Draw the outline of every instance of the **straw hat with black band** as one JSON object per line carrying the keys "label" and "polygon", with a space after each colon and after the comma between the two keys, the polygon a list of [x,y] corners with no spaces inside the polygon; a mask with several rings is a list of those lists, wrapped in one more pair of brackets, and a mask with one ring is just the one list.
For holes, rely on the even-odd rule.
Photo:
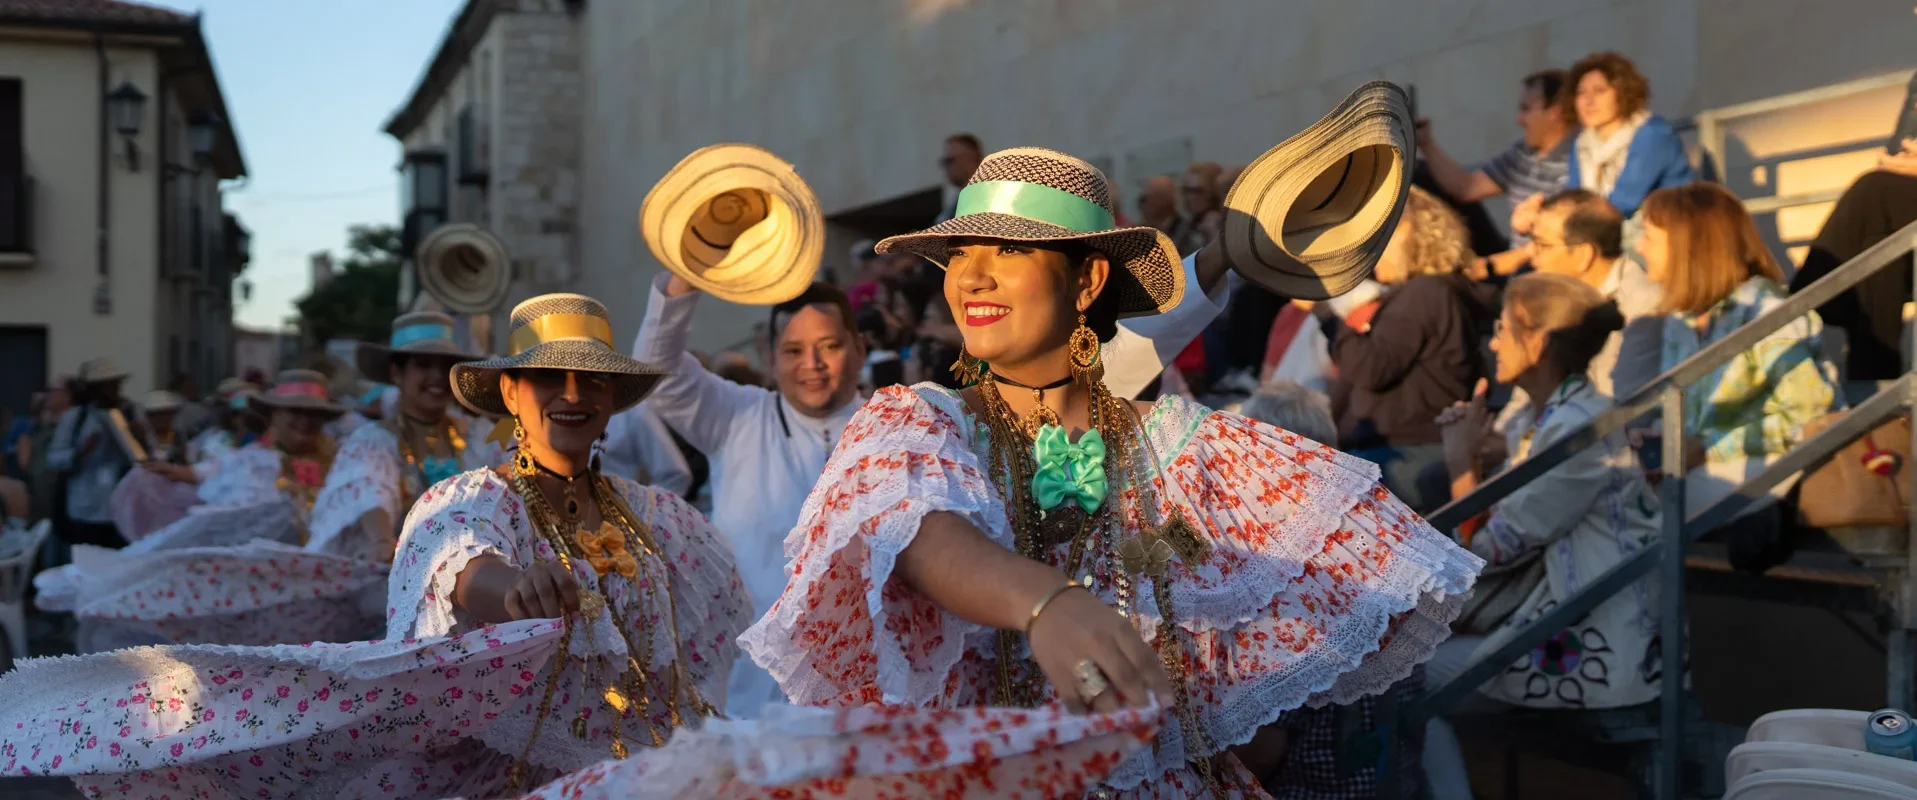
{"label": "straw hat with black band", "polygon": [[[484,357],[464,352],[455,339],[453,318],[446,314],[430,311],[405,313],[394,319],[388,344],[361,343],[355,354],[355,365],[362,378],[381,383],[389,382],[394,355],[413,354],[448,357],[456,361],[477,360]],[[354,395],[363,394],[365,390],[356,385]]]}
{"label": "straw hat with black band", "polygon": [[957,197],[956,216],[922,231],[883,239],[877,246],[879,253],[910,252],[945,268],[951,238],[977,237],[1034,243],[1077,241],[1107,255],[1119,269],[1112,272],[1106,292],[1115,292],[1114,306],[1120,318],[1162,313],[1178,305],[1183,295],[1185,274],[1175,247],[1166,235],[1151,226],[1116,228],[1116,203],[1109,181],[1100,169],[1069,155],[1044,148],[1014,148],[987,155]]}
{"label": "straw hat with black band", "polygon": [[1279,295],[1295,299],[1323,300],[1345,294],[1368,278],[1394,231],[1404,208],[1411,182],[1407,173],[1414,156],[1413,120],[1405,90],[1381,80],[1360,86],[1322,119],[1253,160],[1233,183],[1225,200],[1225,222],[1218,240],[1235,271]]}
{"label": "straw hat with black band", "polygon": [[274,385],[267,391],[245,395],[248,405],[257,413],[268,415],[274,410],[281,409],[311,412],[333,418],[345,414],[345,408],[332,401],[325,375],[315,370],[295,369],[280,372]]}
{"label": "straw hat with black band", "polygon": [[636,405],[668,372],[630,358],[614,349],[609,315],[601,302],[582,295],[560,293],[534,297],[519,304],[511,312],[507,357],[457,364],[452,369],[453,393],[462,405],[477,413],[510,419],[512,415],[504,403],[499,384],[499,376],[507,370],[534,369],[565,370],[609,375],[614,387],[614,414]]}
{"label": "straw hat with black band", "polygon": [[753,305],[777,304],[798,296],[811,284],[824,250],[824,220],[815,195],[792,166],[763,148],[742,144],[718,144],[694,151],[666,173],[644,198],[639,219],[641,233],[653,255],[672,272],[686,279],[702,292],[730,302]]}

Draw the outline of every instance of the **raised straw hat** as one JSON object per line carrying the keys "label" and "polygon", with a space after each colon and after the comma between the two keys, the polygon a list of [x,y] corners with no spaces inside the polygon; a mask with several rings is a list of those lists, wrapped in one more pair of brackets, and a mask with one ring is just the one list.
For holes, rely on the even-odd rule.
{"label": "raised straw hat", "polygon": [[451,373],[454,396],[469,410],[497,417],[511,417],[500,393],[499,375],[509,369],[549,369],[596,373],[611,376],[614,386],[614,406],[608,413],[617,413],[637,404],[668,372],[630,358],[614,350],[608,312],[602,303],[584,295],[560,293],[537,296],[521,303],[511,311],[507,357],[456,364]]}
{"label": "raised straw hat", "polygon": [[1103,171],[1078,158],[1049,149],[1025,147],[998,151],[984,158],[958,197],[953,218],[919,232],[886,238],[876,246],[880,253],[902,252],[916,254],[943,268],[947,263],[951,238],[978,237],[1033,243],[1079,241],[1109,257],[1115,265],[1106,290],[1114,293],[1119,317],[1159,314],[1178,305],[1184,290],[1184,271],[1174,243],[1155,227],[1116,227],[1116,200]]}
{"label": "raised straw hat", "polygon": [[732,302],[755,305],[774,304],[795,298],[810,285],[819,266],[824,243],[823,216],[813,192],[790,165],[764,149],[745,144],[719,144],[694,151],[666,173],[644,198],[639,218],[641,233],[656,259],[705,293]]}
{"label": "raised straw hat", "polygon": [[1322,300],[1344,294],[1369,277],[1392,234],[1404,208],[1410,184],[1408,170],[1414,155],[1413,121],[1404,89],[1380,80],[1360,86],[1324,118],[1269,150],[1247,166],[1231,187],[1225,201],[1225,222],[1219,239],[1235,271],[1274,292],[1293,299]]}

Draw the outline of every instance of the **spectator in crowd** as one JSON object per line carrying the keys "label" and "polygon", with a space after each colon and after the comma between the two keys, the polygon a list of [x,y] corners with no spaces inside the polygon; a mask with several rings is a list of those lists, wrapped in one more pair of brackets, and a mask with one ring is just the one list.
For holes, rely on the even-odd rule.
{"label": "spectator in crowd", "polygon": [[176,373],[167,389],[182,398],[182,407],[177,411],[173,426],[186,441],[191,439],[213,423],[213,413],[200,402],[201,395],[194,377],[184,373]]}
{"label": "spectator in crowd", "polygon": [[166,463],[187,464],[187,438],[178,429],[178,420],[184,408],[191,407],[181,396],[171,391],[157,390],[147,394],[142,400],[141,409],[145,417],[145,439],[143,443],[148,460]]}
{"label": "spectator in crowd", "polygon": [[846,290],[847,297],[855,312],[878,300],[885,290],[885,280],[889,259],[876,253],[873,248],[874,242],[869,239],[861,239],[853,245],[850,252],[854,273],[854,281]]}
{"label": "spectator in crowd", "polygon": [[[1448,197],[1457,203],[1474,203],[1503,194],[1517,208],[1536,197],[1556,192],[1565,186],[1578,125],[1564,71],[1552,69],[1533,73],[1523,78],[1517,120],[1522,135],[1511,147],[1473,171],[1463,167],[1437,144],[1428,120],[1420,119],[1417,124],[1417,147],[1419,157]],[[1484,272],[1491,275],[1510,275],[1528,260],[1521,235],[1510,250],[1490,255]]]}
{"label": "spectator in crowd", "polygon": [[4,451],[5,465],[0,474],[25,480],[30,471],[33,454],[32,432],[39,423],[47,398],[47,391],[37,391],[30,396],[28,413],[15,418],[5,430],[4,442],[0,442],[0,451]]}
{"label": "spectator in crowd", "polygon": [[[84,390],[76,405],[61,416],[48,453],[49,466],[60,476],[65,491],[66,523],[60,537],[67,544],[86,544],[117,549],[126,543],[113,526],[108,500],[119,480],[134,466],[131,455],[121,446],[109,414],[119,410],[131,427],[137,427],[137,414],[122,401],[121,388],[128,374],[109,359],[101,358],[84,363],[78,376]],[[129,430],[137,439],[139,430]]]}
{"label": "spectator in crowd", "polygon": [[943,173],[944,182],[941,186],[942,200],[941,212],[934,222],[943,222],[955,216],[958,193],[970,179],[980,163],[983,154],[981,142],[975,135],[968,133],[955,133],[945,139],[939,165]]}
{"label": "spectator in crowd", "polygon": [[[1483,654],[1505,643],[1518,629],[1641,549],[1653,546],[1661,525],[1659,507],[1631,453],[1627,437],[1620,432],[1583,449],[1459,528],[1459,537],[1488,564],[1450,639],[1442,643],[1427,666],[1430,681],[1449,682]],[[1624,321],[1614,305],[1585,283],[1564,275],[1528,274],[1510,281],[1493,341],[1497,380],[1522,387],[1530,398],[1503,436],[1513,465],[1578,432],[1612,405],[1585,374],[1588,363]],[[1661,663],[1655,585],[1647,580],[1616,594],[1481,687],[1457,712],[1482,713],[1517,707],[1552,709],[1603,709],[1648,703],[1659,696]],[[1439,416],[1454,496],[1471,492],[1486,474],[1479,456],[1490,431],[1483,381],[1472,396]],[[1434,799],[1471,798],[1462,752],[1447,721],[1428,722],[1424,763]]]}
{"label": "spectator in crowd", "polygon": [[[1793,292],[1801,290],[1917,219],[1917,140],[1899,141],[1896,152],[1880,158],[1879,169],[1863,174],[1845,190],[1815,238],[1790,284]],[[1844,329],[1848,345],[1845,358],[1846,395],[1857,403],[1878,389],[1881,382],[1895,380],[1904,373],[1903,338],[1904,324],[1903,309],[1912,296],[1912,277],[1908,256],[1903,257],[1904,266],[1883,269],[1825,304],[1818,313],[1826,323]]]}
{"label": "spectator in crowd", "polygon": [[[1575,92],[1575,107],[1582,130],[1577,137],[1566,186],[1589,189],[1603,196],[1627,219],[1635,215],[1650,193],[1659,189],[1690,183],[1696,179],[1684,147],[1670,122],[1648,110],[1649,83],[1625,56],[1609,51],[1590,55],[1574,64],[1567,77]],[[1523,228],[1528,231],[1538,198],[1534,198]],[[1519,215],[1514,213],[1514,228],[1518,227]]]}
{"label": "spectator in crowd", "polygon": [[16,525],[25,525],[31,523],[29,508],[31,503],[29,490],[25,482],[17,478],[0,476],[0,528]]}
{"label": "spectator in crowd", "polygon": [[[1692,513],[1705,509],[1789,451],[1802,439],[1804,424],[1842,404],[1831,376],[1820,359],[1821,320],[1812,312],[1770,334],[1685,390],[1686,510]],[[1653,192],[1644,204],[1644,229],[1638,245],[1650,279],[1663,287],[1664,323],[1661,366],[1668,369],[1783,303],[1782,273],[1738,197],[1716,184],[1696,183]],[[1740,552],[1757,559],[1782,542],[1781,518],[1773,502],[1748,506],[1744,515],[1762,514],[1739,526],[1730,545],[1734,566],[1753,568],[1751,560],[1740,563]],[[1781,497],[1795,482],[1789,479],[1772,490]]]}
{"label": "spectator in crowd", "polygon": [[1137,201],[1141,224],[1159,229],[1169,237],[1182,255],[1189,255],[1199,248],[1190,220],[1179,213],[1178,186],[1175,180],[1168,176],[1154,176],[1145,180]]}
{"label": "spectator in crowd", "polygon": [[1660,287],[1651,282],[1643,267],[1625,255],[1623,247],[1624,218],[1602,197],[1587,189],[1567,189],[1548,196],[1541,205],[1527,249],[1530,261],[1538,271],[1571,277],[1598,291],[1603,298],[1615,301],[1627,324],[1623,330],[1612,336],[1590,363],[1587,375],[1599,393],[1615,399],[1627,396],[1660,373],[1658,348],[1663,320],[1658,310],[1661,299]]}
{"label": "spectator in crowd", "polygon": [[1338,373],[1339,443],[1344,450],[1382,465],[1385,485],[1418,512],[1430,511],[1445,498],[1421,496],[1418,472],[1443,460],[1440,431],[1434,420],[1441,411],[1470,396],[1472,387],[1485,373],[1480,345],[1491,323],[1491,306],[1461,271],[1472,256],[1460,218],[1434,196],[1413,187],[1405,211],[1373,274],[1388,290],[1370,316],[1339,317],[1332,302],[1314,307],[1327,327],[1331,356]]}
{"label": "spectator in crowd", "polygon": [[1219,164],[1212,162],[1194,162],[1180,178],[1180,188],[1193,231],[1193,237],[1197,247],[1202,247],[1214,241],[1221,231],[1223,222],[1223,194],[1228,185],[1219,183],[1224,169]]}

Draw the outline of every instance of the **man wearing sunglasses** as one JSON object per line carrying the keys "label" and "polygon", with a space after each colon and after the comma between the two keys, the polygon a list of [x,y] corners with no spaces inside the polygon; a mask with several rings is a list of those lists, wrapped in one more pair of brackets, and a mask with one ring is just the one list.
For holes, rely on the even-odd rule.
{"label": "man wearing sunglasses", "polygon": [[943,154],[938,163],[945,177],[945,183],[941,185],[941,211],[934,224],[951,219],[954,215],[959,190],[967,183],[977,168],[982,158],[982,145],[977,137],[969,133],[955,133],[945,139]]}

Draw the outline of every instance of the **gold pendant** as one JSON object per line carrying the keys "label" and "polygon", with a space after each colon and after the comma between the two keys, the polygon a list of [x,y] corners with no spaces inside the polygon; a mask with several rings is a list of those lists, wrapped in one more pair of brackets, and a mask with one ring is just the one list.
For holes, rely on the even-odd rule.
{"label": "gold pendant", "polygon": [[1159,537],[1168,542],[1181,558],[1189,565],[1207,558],[1210,550],[1210,545],[1198,534],[1197,530],[1184,516],[1182,512],[1175,510],[1167,520],[1153,532]]}
{"label": "gold pendant", "polygon": [[583,740],[588,739],[589,728],[587,719],[582,711],[581,715],[575,717],[572,721],[572,731],[576,738]]}
{"label": "gold pendant", "polygon": [[615,739],[611,747],[611,751],[614,757],[622,760],[628,757],[628,749],[623,740],[619,740]]}
{"label": "gold pendant", "polygon": [[629,706],[627,698],[615,687],[608,687],[604,692],[603,697],[606,703],[615,710],[623,714]]}
{"label": "gold pendant", "polygon": [[1175,549],[1166,539],[1151,530],[1120,542],[1117,549],[1124,569],[1132,574],[1149,576],[1156,579],[1167,577]]}
{"label": "gold pendant", "polygon": [[587,619],[597,619],[605,610],[607,602],[603,594],[593,590],[582,590],[580,600],[580,612]]}

